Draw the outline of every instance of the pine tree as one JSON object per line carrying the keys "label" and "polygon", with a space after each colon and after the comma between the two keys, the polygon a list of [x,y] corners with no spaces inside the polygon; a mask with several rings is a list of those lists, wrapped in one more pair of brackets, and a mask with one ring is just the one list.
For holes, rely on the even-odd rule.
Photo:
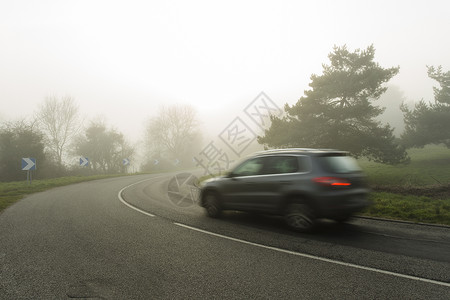
{"label": "pine tree", "polygon": [[404,144],[408,147],[422,147],[428,144],[438,144],[443,143],[450,149],[450,71],[446,72],[442,72],[442,66],[436,68],[432,67],[428,67],[428,76],[438,82],[440,87],[433,87],[435,99],[434,103],[427,104],[423,99],[415,105],[414,109],[409,109],[404,103],[401,107],[404,115],[405,129],[401,137]]}
{"label": "pine tree", "polygon": [[407,155],[404,148],[397,144],[392,128],[388,125],[383,125],[375,118],[382,113],[384,109],[372,104],[388,89],[383,84],[387,82],[400,71],[398,67],[384,69],[374,61],[375,50],[372,45],[365,50],[349,51],[346,46],[333,48],[333,52],[329,54],[330,65],[323,65],[323,72],[320,76],[313,74],[309,85],[311,89],[307,90],[297,103],[293,106],[285,105],[286,116],[282,118],[272,118],[272,125],[258,141],[270,147],[294,147],[335,148],[349,151],[355,156],[364,156],[379,162],[390,164],[408,161]]}

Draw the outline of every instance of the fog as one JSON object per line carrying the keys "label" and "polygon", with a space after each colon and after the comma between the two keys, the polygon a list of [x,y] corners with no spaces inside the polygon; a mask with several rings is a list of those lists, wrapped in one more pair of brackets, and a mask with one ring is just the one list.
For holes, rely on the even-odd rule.
{"label": "fog", "polygon": [[[400,66],[400,73],[389,82],[407,101],[432,100],[434,82],[427,77],[426,65],[442,65],[445,70],[449,70],[450,2],[444,1],[156,1],[3,1],[0,5],[0,97],[1,101],[0,120],[31,119],[39,104],[49,95],[70,96],[74,98],[86,120],[101,116],[112,126],[125,134],[130,141],[137,143],[142,137],[146,120],[155,115],[161,105],[190,104],[195,107],[207,137],[216,136],[262,92],[281,108],[285,103],[294,104],[308,87],[311,74],[320,74],[334,45],[346,45],[352,50],[373,44],[376,50],[375,60],[383,67]],[[398,101],[393,101],[393,109],[398,109]]]}

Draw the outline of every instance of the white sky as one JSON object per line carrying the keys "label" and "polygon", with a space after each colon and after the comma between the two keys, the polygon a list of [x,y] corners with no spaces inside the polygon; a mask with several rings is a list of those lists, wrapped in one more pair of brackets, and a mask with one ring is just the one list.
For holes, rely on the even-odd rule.
{"label": "white sky", "polygon": [[442,65],[446,71],[450,69],[450,1],[109,1],[67,1],[59,0],[40,1],[0,0],[0,121],[31,116],[47,95],[73,96],[87,119],[104,114],[108,123],[127,135],[132,140],[136,140],[143,131],[145,120],[154,115],[161,104],[189,103],[197,109],[205,127],[217,134],[262,91],[280,106],[295,103],[307,88],[311,73],[320,73],[333,46],[346,44],[352,50],[374,44],[376,51],[375,60],[385,67],[400,66],[400,73],[390,83],[400,86],[408,100],[431,100],[433,82],[427,78],[426,65]]}

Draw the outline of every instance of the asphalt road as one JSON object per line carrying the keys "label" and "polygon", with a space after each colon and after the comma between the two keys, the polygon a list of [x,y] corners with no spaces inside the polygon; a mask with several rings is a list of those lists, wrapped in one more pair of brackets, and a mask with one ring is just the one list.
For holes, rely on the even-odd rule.
{"label": "asphalt road", "polygon": [[201,208],[193,204],[190,199],[178,200],[168,196],[169,175],[145,175],[94,181],[58,188],[32,195],[20,201],[0,214],[0,299],[297,299],[450,299],[450,228],[362,219],[343,225],[322,221],[314,233],[302,234],[289,231],[280,218],[233,212],[229,212],[220,220],[207,218]]}

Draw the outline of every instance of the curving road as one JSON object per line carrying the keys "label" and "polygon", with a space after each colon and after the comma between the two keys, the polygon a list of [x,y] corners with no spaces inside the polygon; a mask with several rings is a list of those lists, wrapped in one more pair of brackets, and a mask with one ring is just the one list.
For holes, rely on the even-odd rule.
{"label": "curving road", "polygon": [[289,231],[280,218],[232,212],[217,220],[207,218],[201,208],[187,200],[168,198],[168,182],[174,175],[144,175],[94,181],[58,188],[32,195],[20,201],[0,214],[0,299],[212,299],[216,298],[251,299],[450,299],[450,228],[363,219],[356,219],[346,226],[324,221],[313,234],[300,234]]}

